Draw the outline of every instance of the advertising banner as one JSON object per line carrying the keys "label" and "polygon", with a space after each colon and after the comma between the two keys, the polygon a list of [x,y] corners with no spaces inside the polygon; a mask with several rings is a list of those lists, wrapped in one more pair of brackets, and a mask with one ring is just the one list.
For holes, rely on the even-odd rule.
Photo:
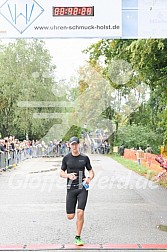
{"label": "advertising banner", "polygon": [[122,0],[47,0],[0,0],[0,38],[76,38],[80,38],[105,37],[109,38],[122,36]]}

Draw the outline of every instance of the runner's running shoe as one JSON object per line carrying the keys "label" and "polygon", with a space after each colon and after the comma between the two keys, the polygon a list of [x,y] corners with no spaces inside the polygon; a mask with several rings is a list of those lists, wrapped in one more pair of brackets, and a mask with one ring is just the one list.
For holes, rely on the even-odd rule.
{"label": "runner's running shoe", "polygon": [[83,246],[84,244],[85,243],[81,240],[80,236],[79,238],[77,237],[76,236],[74,244],[78,246]]}

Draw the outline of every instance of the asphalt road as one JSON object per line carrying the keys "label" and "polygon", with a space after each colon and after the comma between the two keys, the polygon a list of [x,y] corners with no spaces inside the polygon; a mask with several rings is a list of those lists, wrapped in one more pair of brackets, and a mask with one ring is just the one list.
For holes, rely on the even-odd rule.
{"label": "asphalt road", "polygon": [[[114,244],[167,244],[167,232],[159,230],[158,225],[167,225],[167,190],[158,186],[152,182],[127,169],[110,158],[102,155],[90,155],[91,162],[94,168],[96,175],[90,186],[88,203],[85,212],[85,222],[82,235],[83,240],[88,244],[103,244],[107,243]],[[0,236],[0,245],[27,244],[73,244],[75,233],[75,219],[69,222],[66,218],[65,209],[66,185],[66,180],[59,177],[61,161],[62,158],[41,158],[39,159],[30,159],[23,162],[15,169],[1,173],[0,178],[0,225],[1,229]]]}

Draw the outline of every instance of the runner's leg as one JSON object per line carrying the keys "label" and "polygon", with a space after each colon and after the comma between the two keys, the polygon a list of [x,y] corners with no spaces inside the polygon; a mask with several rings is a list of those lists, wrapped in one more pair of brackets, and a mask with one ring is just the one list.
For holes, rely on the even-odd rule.
{"label": "runner's leg", "polygon": [[71,189],[67,189],[66,203],[66,207],[67,217],[69,220],[73,219],[75,216],[75,210],[77,202],[77,197],[76,190]]}
{"label": "runner's leg", "polygon": [[79,236],[81,235],[82,230],[84,222],[84,211],[81,209],[77,209],[77,214],[76,229],[76,235]]}
{"label": "runner's leg", "polygon": [[84,222],[84,212],[87,200],[88,195],[88,191],[86,191],[84,187],[80,190],[80,193],[78,195],[78,205],[77,214],[76,229],[76,235],[79,236],[81,235],[82,230]]}

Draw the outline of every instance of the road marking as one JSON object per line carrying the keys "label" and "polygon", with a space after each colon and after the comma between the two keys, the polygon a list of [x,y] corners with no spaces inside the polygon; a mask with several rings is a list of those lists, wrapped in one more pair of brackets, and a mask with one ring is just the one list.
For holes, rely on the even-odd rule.
{"label": "road marking", "polygon": [[37,251],[48,250],[46,251],[53,250],[60,250],[64,251],[77,250],[79,249],[84,250],[117,250],[121,249],[121,251],[124,250],[136,250],[140,251],[145,250],[143,251],[150,250],[162,250],[167,249],[167,244],[86,244],[82,246],[79,247],[79,246],[72,244],[31,244],[29,245],[0,245],[0,251]]}

